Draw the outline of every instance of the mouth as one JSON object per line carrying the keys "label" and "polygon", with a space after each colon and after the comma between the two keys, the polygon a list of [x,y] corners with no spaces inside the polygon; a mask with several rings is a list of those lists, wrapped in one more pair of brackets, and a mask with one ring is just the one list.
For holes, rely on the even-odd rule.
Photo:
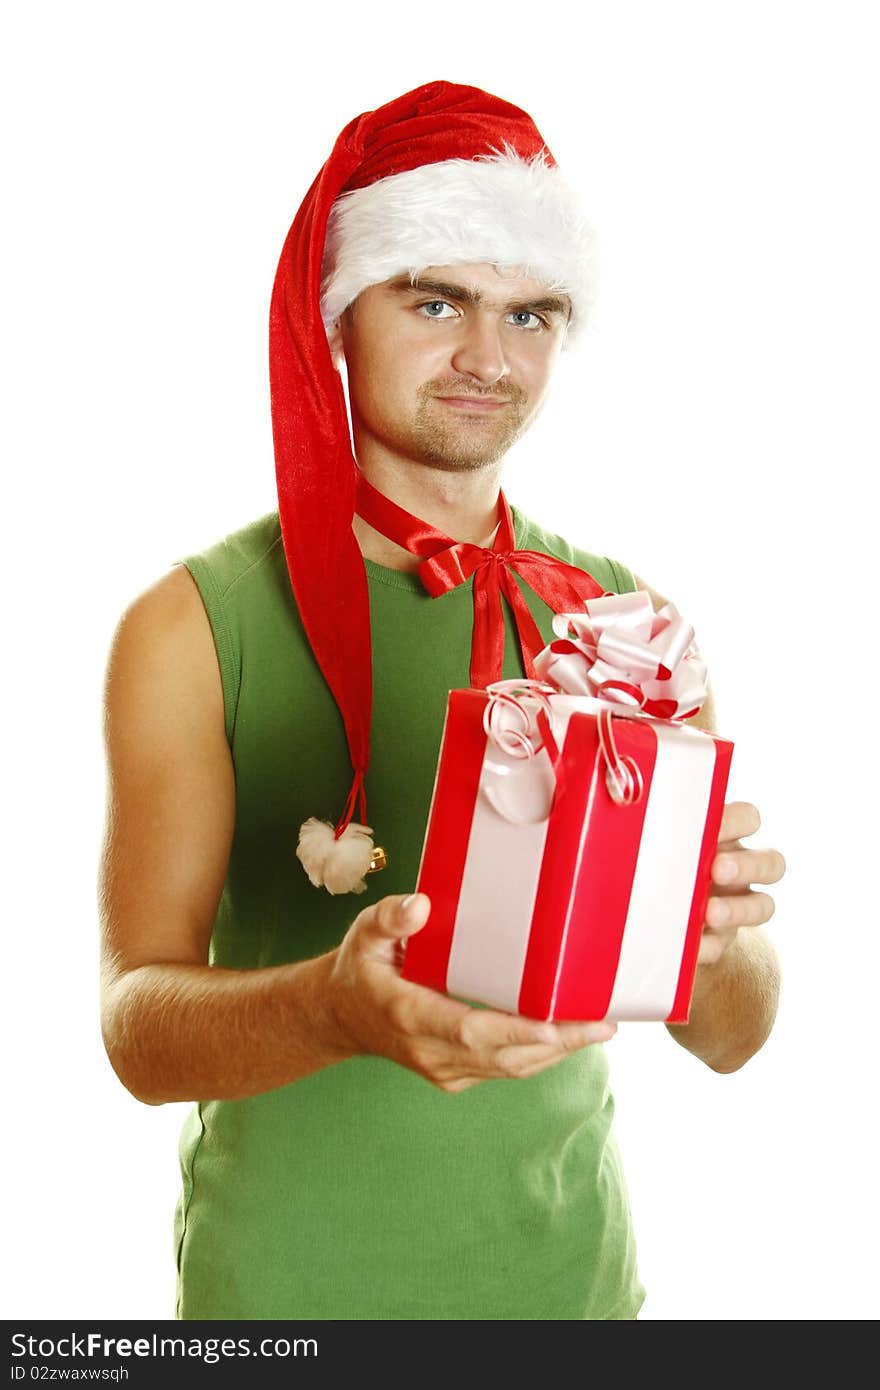
{"label": "mouth", "polygon": [[437,399],[451,407],[467,411],[484,412],[489,412],[497,410],[510,403],[506,400],[493,398],[477,397],[450,397],[438,396]]}

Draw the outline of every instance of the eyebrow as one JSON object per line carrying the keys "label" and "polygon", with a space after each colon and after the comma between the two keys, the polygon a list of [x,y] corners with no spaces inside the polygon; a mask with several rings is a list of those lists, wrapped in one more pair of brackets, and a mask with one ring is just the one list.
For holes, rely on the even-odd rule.
{"label": "eyebrow", "polygon": [[[481,292],[459,284],[417,277],[414,281],[406,276],[389,282],[389,288],[394,291],[414,294],[431,293],[442,299],[454,299],[478,308],[488,303]],[[530,312],[555,314],[568,320],[570,313],[570,302],[566,299],[555,294],[534,299],[510,301],[500,306],[507,312]]]}

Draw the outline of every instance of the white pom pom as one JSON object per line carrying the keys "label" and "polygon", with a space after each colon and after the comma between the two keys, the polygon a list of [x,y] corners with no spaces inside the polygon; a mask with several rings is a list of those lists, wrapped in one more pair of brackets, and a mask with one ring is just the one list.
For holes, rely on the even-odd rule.
{"label": "white pom pom", "polygon": [[305,869],[312,884],[318,887],[324,886],[332,895],[350,892],[362,893],[366,888],[365,875],[369,869],[374,848],[371,828],[351,821],[337,841],[334,837],[335,827],[330,823],[311,817],[304,822],[300,829],[296,854]]}

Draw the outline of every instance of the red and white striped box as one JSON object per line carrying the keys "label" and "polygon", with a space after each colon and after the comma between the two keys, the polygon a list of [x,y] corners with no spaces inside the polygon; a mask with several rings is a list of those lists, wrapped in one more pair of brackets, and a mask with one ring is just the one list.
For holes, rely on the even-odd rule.
{"label": "red and white striped box", "polygon": [[483,727],[489,693],[474,689],[451,691],[416,889],[431,898],[430,920],[407,942],[402,977],[469,1001],[540,1019],[687,1021],[734,744],[677,721],[658,719],[614,705],[613,729],[618,755],[637,767],[644,790],[632,804],[619,804],[610,793],[599,725],[606,701],[578,695],[550,694],[553,734],[561,757],[555,772],[547,753],[522,761],[500,750]]}

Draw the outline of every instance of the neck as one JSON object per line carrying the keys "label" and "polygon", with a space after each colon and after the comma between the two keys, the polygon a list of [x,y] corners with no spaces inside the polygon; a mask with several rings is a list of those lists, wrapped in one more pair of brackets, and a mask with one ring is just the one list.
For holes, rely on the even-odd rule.
{"label": "neck", "polygon": [[[491,547],[499,520],[500,464],[465,473],[439,469],[425,464],[393,459],[365,460],[359,458],[358,465],[366,478],[374,487],[398,505],[456,540]],[[420,558],[389,540],[356,514],[352,526],[363,556],[380,564],[402,571],[415,572]]]}

